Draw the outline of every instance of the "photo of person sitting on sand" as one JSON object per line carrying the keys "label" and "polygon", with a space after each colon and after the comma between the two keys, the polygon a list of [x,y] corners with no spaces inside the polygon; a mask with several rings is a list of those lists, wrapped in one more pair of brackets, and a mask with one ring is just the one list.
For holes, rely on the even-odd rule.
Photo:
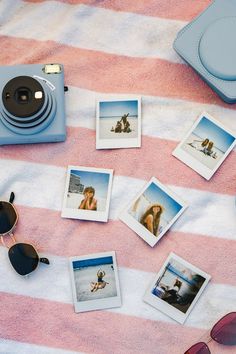
{"label": "photo of person sitting on sand", "polygon": [[190,130],[173,152],[172,155],[178,158],[196,171],[208,180],[226,157],[229,151],[235,143],[235,137],[222,126],[221,123],[216,121],[213,117],[203,114],[198,119]]}
{"label": "photo of person sitting on sand", "polygon": [[[197,140],[195,139],[191,142],[187,144],[194,148],[201,147],[205,148],[204,147],[209,143],[209,139],[207,138],[203,140]],[[200,146],[198,146],[199,144],[197,143],[201,143]]]}
{"label": "photo of person sitting on sand", "polygon": [[214,142],[209,140],[207,137],[206,139],[202,140],[200,140],[194,139],[192,142],[188,143],[187,144],[192,147],[199,151],[203,152],[205,155],[213,157],[215,160],[217,157],[216,151],[213,151]]}
{"label": "photo of person sitting on sand", "polygon": [[129,133],[132,131],[130,127],[130,123],[127,118],[129,115],[129,113],[126,114],[124,114],[119,121],[117,121],[115,128],[115,130],[113,126],[111,129],[111,132],[120,133],[122,132]]}
{"label": "photo of person sitting on sand", "polygon": [[104,101],[100,101],[97,103],[96,122],[96,149],[115,148],[124,148],[141,147],[141,99],[132,99],[128,98],[123,100],[119,99],[118,100],[112,99]]}
{"label": "photo of person sitting on sand", "polygon": [[110,131],[114,131],[116,133],[121,133],[122,131],[122,125],[120,121],[117,121],[117,123],[115,129],[112,127],[114,129]]}
{"label": "photo of person sitting on sand", "polygon": [[105,252],[70,258],[70,271],[72,283],[74,304],[75,306],[76,312],[81,312],[99,309],[109,308],[119,306],[121,305],[121,300],[117,265],[115,251],[110,252]]}
{"label": "photo of person sitting on sand", "polygon": [[131,131],[130,127],[130,123],[127,121],[124,127],[123,132],[128,133],[132,132]]}
{"label": "photo of person sitting on sand", "polygon": [[125,114],[122,116],[120,121],[123,123],[123,131],[125,129],[125,125],[126,126],[128,121],[127,116],[128,118],[129,114],[128,112],[127,114]]}
{"label": "photo of person sitting on sand", "polygon": [[94,197],[95,193],[95,189],[91,186],[85,188],[83,193],[85,198],[82,200],[79,206],[79,209],[90,210],[96,211],[97,209],[97,201]]}
{"label": "photo of person sitting on sand", "polygon": [[213,153],[213,147],[214,143],[211,141],[210,141],[207,146],[205,146],[203,150],[200,150],[206,155],[211,156]]}
{"label": "photo of person sitting on sand", "polygon": [[106,285],[109,284],[109,283],[103,280],[104,276],[106,275],[105,271],[99,270],[98,269],[97,276],[97,282],[91,282],[90,284],[91,288],[91,292],[94,292],[98,290],[98,289],[102,289],[105,288]]}

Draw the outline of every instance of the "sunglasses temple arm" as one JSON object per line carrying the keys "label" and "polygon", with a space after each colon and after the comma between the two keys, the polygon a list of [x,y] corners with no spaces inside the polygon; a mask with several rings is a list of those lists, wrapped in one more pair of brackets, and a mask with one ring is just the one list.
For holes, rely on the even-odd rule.
{"label": "sunglasses temple arm", "polygon": [[50,264],[49,260],[46,258],[44,257],[39,259],[41,263],[48,264]]}
{"label": "sunglasses temple arm", "polygon": [[[3,245],[4,246],[8,248],[10,248],[4,241],[3,236],[1,236],[1,241]],[[10,236],[14,244],[16,243],[16,241],[13,234],[8,235]]]}
{"label": "sunglasses temple arm", "polygon": [[14,192],[11,192],[9,200],[10,203],[14,203],[13,202],[15,198],[15,196]]}

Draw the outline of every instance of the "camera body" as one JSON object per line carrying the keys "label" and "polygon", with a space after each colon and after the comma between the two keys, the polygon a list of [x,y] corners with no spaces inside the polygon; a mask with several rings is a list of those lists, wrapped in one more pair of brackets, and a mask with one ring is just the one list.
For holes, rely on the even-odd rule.
{"label": "camera body", "polygon": [[0,145],[11,144],[41,143],[46,142],[55,142],[64,141],[66,137],[65,110],[64,85],[64,72],[63,65],[59,64],[35,64],[31,65],[0,66]]}

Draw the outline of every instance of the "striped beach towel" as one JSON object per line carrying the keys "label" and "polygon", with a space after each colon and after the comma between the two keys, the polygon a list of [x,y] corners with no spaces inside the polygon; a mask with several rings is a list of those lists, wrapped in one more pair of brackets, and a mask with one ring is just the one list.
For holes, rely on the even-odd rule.
{"label": "striped beach towel", "polygon": [[[209,182],[172,156],[172,152],[202,111],[206,111],[230,128],[236,130],[235,105],[226,105],[173,50],[172,43],[178,31],[210,4],[210,0],[129,0],[70,0],[66,1],[22,0],[0,0],[0,65],[10,65],[40,63],[63,63],[65,68],[65,84],[70,88],[66,95],[67,139],[64,143],[0,146],[0,197],[7,201],[11,191],[15,192],[19,220],[15,234],[18,241],[32,243],[40,253],[51,260],[50,266],[41,265],[28,279],[22,278],[13,271],[9,262],[6,248],[0,246],[0,354],[72,354],[76,353],[117,354],[181,354],[201,337],[221,316],[235,309],[236,291],[235,259],[236,253],[236,209],[235,205],[236,183],[236,150],[232,152]],[[183,326],[142,301],[146,288],[171,251],[208,273],[213,277]],[[74,310],[67,257],[116,250],[122,297],[122,307],[114,309],[76,314]],[[140,190],[153,175],[188,202],[189,207],[153,249],[118,219],[120,211]],[[108,223],[63,219],[60,215],[68,165],[115,169]],[[142,147],[133,149],[95,150],[95,103],[97,99],[104,99],[117,95],[117,98],[142,96]],[[211,343],[212,354],[235,353],[235,349]]]}

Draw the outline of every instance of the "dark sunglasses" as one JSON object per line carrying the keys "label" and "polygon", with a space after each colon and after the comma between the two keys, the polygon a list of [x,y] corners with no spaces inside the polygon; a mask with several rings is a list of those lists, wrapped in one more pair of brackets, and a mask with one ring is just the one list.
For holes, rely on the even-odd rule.
{"label": "dark sunglasses", "polygon": [[[1,241],[3,245],[9,248],[8,253],[9,258],[11,263],[13,267],[17,273],[23,276],[28,274],[34,271],[37,267],[40,261],[41,262],[49,265],[49,260],[46,258],[40,258],[37,252],[34,247],[30,244],[24,243],[17,243],[13,235],[13,230],[15,229],[18,219],[18,215],[13,203],[15,196],[13,191],[10,196],[9,202],[4,201],[0,201],[0,233]],[[4,241],[4,237],[9,235],[14,243],[11,247],[6,246]]]}
{"label": "dark sunglasses", "polygon": [[[236,312],[233,312],[229,313],[223,317],[215,324],[210,333],[210,337],[211,337],[209,341],[212,339],[216,341],[217,343],[230,346],[236,345]],[[211,353],[207,344],[203,342],[200,342],[195,344],[187,350],[184,354],[209,354]]]}

